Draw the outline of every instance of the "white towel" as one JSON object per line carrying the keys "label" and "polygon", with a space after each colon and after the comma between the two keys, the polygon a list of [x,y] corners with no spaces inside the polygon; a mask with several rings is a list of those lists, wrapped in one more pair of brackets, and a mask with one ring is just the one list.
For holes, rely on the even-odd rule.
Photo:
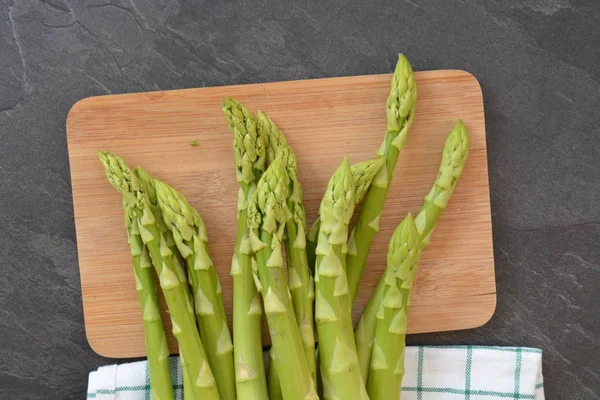
{"label": "white towel", "polygon": [[[455,346],[418,346],[406,348],[405,357],[405,373],[401,398],[407,400],[477,400],[522,399],[544,400],[542,369],[542,353],[539,349],[515,347]],[[132,363],[102,367],[90,374],[87,398],[101,400],[151,400],[148,370],[146,361]],[[170,360],[176,400],[183,399],[181,374],[178,359],[174,356]]]}

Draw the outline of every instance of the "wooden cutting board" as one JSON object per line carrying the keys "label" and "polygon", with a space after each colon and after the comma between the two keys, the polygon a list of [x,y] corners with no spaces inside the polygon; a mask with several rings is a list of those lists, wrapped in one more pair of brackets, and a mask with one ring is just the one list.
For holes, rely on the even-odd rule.
{"label": "wooden cutting board", "polygon": [[[74,105],[68,116],[67,130],[86,333],[91,347],[99,354],[109,357],[132,357],[145,355],[142,321],[123,222],[121,196],[108,183],[95,153],[99,148],[119,154],[132,167],[141,164],[152,174],[183,192],[202,215],[208,228],[211,252],[224,289],[224,297],[231,321],[231,281],[229,270],[236,230],[237,184],[233,167],[232,136],[221,113],[220,102],[226,96],[234,96],[251,109],[267,112],[283,131],[296,152],[309,224],[313,221],[329,177],[345,155],[353,163],[374,157],[385,133],[385,106],[391,75],[380,75],[337,78],[94,97],[85,99]],[[384,211],[380,230],[372,247],[354,313],[355,321],[359,317],[384,268],[388,240],[396,226],[408,212],[416,213],[436,176],[445,138],[457,119],[463,120],[471,135],[471,151],[464,174],[422,257],[410,310],[409,329],[413,333],[475,328],[488,321],[495,309],[496,299],[484,116],[481,87],[473,76],[463,71],[422,71],[416,74],[419,91],[416,118],[399,161]],[[176,352],[175,340],[169,335],[171,352]],[[189,141],[197,141],[197,147],[190,146]],[[170,320],[164,319],[170,333]]]}

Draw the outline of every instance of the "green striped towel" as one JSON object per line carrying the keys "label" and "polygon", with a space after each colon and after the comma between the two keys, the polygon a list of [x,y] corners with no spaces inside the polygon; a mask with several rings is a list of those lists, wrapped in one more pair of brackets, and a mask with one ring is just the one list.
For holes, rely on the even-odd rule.
{"label": "green striped towel", "polygon": [[[449,346],[419,346],[406,348],[406,370],[403,383],[402,400],[474,400],[521,399],[544,400],[542,369],[542,353],[539,349],[515,347]],[[102,367],[90,374],[87,398],[101,400],[151,400],[147,363],[143,361],[132,363]],[[173,381],[177,400],[183,399],[180,368],[177,357],[172,357],[170,361]]]}

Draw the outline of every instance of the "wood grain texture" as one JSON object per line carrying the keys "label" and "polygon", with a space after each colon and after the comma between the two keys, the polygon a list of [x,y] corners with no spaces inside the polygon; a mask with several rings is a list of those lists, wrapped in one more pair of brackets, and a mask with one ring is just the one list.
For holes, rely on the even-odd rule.
{"label": "wood grain texture", "polygon": [[[96,155],[98,149],[116,152],[132,167],[141,164],[152,174],[183,192],[202,215],[208,227],[212,255],[223,284],[226,306],[231,314],[231,281],[229,269],[235,239],[237,184],[233,165],[232,136],[220,111],[220,102],[226,96],[234,96],[254,111],[260,109],[268,113],[283,131],[296,152],[305,195],[305,204],[309,222],[313,221],[329,177],[345,155],[352,163],[374,157],[385,133],[385,106],[391,74],[208,88],[87,98],[74,105],[66,121],[86,331],[91,346],[99,354],[110,357],[132,357],[145,355],[142,323],[123,222],[120,196],[108,183]],[[487,322],[495,310],[496,298],[483,103],[481,89],[476,79],[465,71],[422,71],[416,74],[419,91],[416,118],[399,161],[384,211],[380,230],[373,244],[354,312],[355,321],[362,311],[384,268],[388,240],[397,225],[408,212],[416,213],[436,176],[445,137],[457,119],[463,120],[471,135],[471,151],[464,174],[422,257],[410,310],[409,329],[412,333],[474,328]],[[175,339],[169,335],[171,352],[176,352]],[[192,139],[198,143],[197,147],[188,146]],[[170,320],[163,318],[170,331]]]}

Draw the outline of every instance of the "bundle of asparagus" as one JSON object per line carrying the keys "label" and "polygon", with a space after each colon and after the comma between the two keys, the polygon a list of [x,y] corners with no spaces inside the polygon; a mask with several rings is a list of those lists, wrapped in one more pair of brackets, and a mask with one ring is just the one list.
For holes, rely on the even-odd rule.
{"label": "bundle of asparagus", "polygon": [[[309,400],[318,398],[344,400],[398,400],[404,371],[404,352],[410,296],[420,256],[463,171],[469,148],[469,138],[465,126],[459,120],[446,139],[439,174],[415,219],[409,214],[398,226],[389,243],[387,267],[355,331],[352,325],[352,308],[372,240],[379,229],[381,214],[394,170],[415,115],[417,87],[409,61],[400,54],[387,102],[387,130],[376,158],[350,165],[345,158],[330,179],[316,219],[306,234],[306,218],[296,156],[280,129],[263,111],[254,114],[233,98],[224,99],[222,110],[233,135],[236,175],[239,183],[237,236],[231,267],[233,282],[233,343],[230,334],[222,298],[222,288],[208,249],[208,232],[200,215],[180,192],[153,177],[140,166],[132,172],[121,158],[107,152],[98,153],[109,181],[123,196],[125,221],[144,324],[153,399],[174,399],[168,361],[169,352],[152,274],[153,265],[166,301],[183,368],[185,399],[266,399]],[[265,313],[272,344],[267,375],[262,347],[261,318]],[[355,227],[350,227],[354,210],[359,209]]]}
{"label": "bundle of asparagus", "polygon": [[[185,371],[191,384],[187,389],[192,398],[213,399],[220,398],[213,373],[206,356],[205,348],[198,332],[191,299],[187,287],[188,282],[177,267],[176,257],[160,228],[150,202],[147,188],[119,157],[100,151],[99,156],[104,166],[108,180],[123,195],[131,214],[131,218],[148,253],[156,271],[171,317],[172,331],[178,342]],[[166,358],[165,347],[155,348],[147,340],[147,352],[152,355],[149,359],[154,358],[156,353],[159,352],[158,360],[164,362]],[[150,382],[157,394],[163,384],[170,386],[170,379],[161,374],[163,380]],[[147,312],[150,303],[146,302],[143,314],[148,314],[148,319],[158,319],[156,315],[149,317],[153,313],[158,314],[158,308]],[[169,394],[164,390],[167,400]],[[153,371],[150,378],[154,377]]]}

